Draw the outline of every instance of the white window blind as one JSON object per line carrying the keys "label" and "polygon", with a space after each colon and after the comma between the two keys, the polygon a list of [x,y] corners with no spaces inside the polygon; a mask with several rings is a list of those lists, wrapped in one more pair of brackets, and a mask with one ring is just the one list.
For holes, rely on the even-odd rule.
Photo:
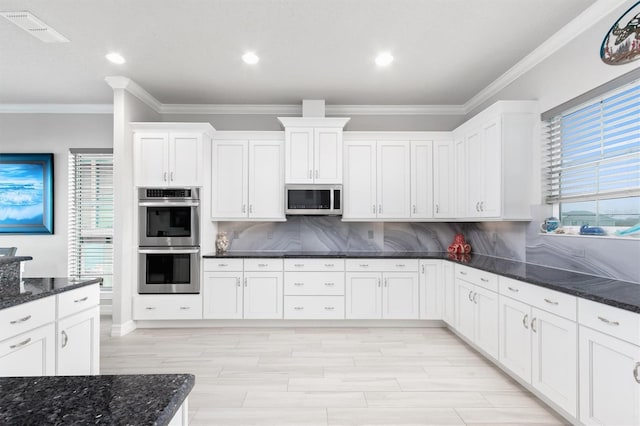
{"label": "white window blind", "polygon": [[69,180],[68,257],[68,270],[69,276],[86,278],[93,277],[103,277],[103,288],[111,288],[113,272],[113,201],[114,197],[113,184],[113,150],[94,149],[78,150],[72,149],[69,154]]}
{"label": "white window blind", "polygon": [[543,146],[543,158],[545,182],[545,197],[547,204],[614,199],[640,196],[640,80],[617,90],[606,94],[583,105],[550,118],[545,122],[546,142]]}

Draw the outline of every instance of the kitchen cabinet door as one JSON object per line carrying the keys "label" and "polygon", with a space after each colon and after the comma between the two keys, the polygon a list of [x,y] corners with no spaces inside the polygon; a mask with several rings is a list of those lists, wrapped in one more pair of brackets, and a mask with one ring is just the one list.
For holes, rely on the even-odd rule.
{"label": "kitchen cabinet door", "polygon": [[434,144],[434,159],[433,163],[434,177],[434,211],[433,216],[437,218],[449,218],[454,217],[455,210],[455,179],[454,175],[455,169],[455,162],[453,144],[448,141],[436,141]]}
{"label": "kitchen cabinet door", "polygon": [[454,141],[455,175],[454,179],[455,183],[455,217],[461,218],[467,217],[468,213],[467,209],[468,197],[468,185],[467,181],[469,172],[468,168],[467,145],[466,140],[463,135]]}
{"label": "kitchen cabinet door", "polygon": [[136,133],[134,137],[136,184],[141,187],[164,187],[169,186],[169,137],[167,132],[161,133]]}
{"label": "kitchen cabinet door", "polygon": [[283,143],[279,141],[260,141],[250,140],[249,145],[249,183],[248,188],[249,198],[248,214],[249,218],[270,219],[284,219],[284,185],[282,172],[284,159],[283,150]]}
{"label": "kitchen cabinet door", "polygon": [[411,213],[411,188],[410,145],[408,141],[379,141],[377,144],[377,186],[378,218],[409,218]]}
{"label": "kitchen cabinet door", "polygon": [[[578,380],[577,370],[578,366],[577,339],[577,323],[532,307],[531,331],[532,341],[532,367],[531,384],[543,394],[573,416],[577,418]],[[584,380],[588,380],[585,376]]]}
{"label": "kitchen cabinet door", "polygon": [[466,204],[467,208],[466,217],[481,217],[480,203],[483,197],[484,185],[484,158],[482,138],[482,132],[480,128],[469,133],[465,137],[465,142],[467,157],[467,177],[466,181],[467,185],[467,197]]}
{"label": "kitchen cabinet door", "polygon": [[92,375],[99,374],[99,352],[100,330],[99,321],[100,315],[99,306],[92,308],[59,320],[57,325],[58,329],[57,338],[57,375]]}
{"label": "kitchen cabinet door", "polygon": [[455,323],[455,315],[456,297],[455,288],[454,267],[454,263],[443,261],[442,264],[443,305],[442,319],[449,325],[453,327]]}
{"label": "kitchen cabinet door", "polygon": [[343,216],[344,219],[369,219],[377,217],[377,187],[376,181],[377,177],[376,166],[376,141],[351,141],[345,143],[345,167],[343,205],[344,203]]}
{"label": "kitchen cabinet door", "polygon": [[244,272],[244,319],[283,319],[283,276],[282,272]]}
{"label": "kitchen cabinet door", "polygon": [[202,136],[198,134],[179,134],[169,133],[169,182],[171,186],[182,187],[193,187],[202,186]]}
{"label": "kitchen cabinet door", "polygon": [[213,142],[212,157],[212,219],[216,220],[246,218],[248,214],[247,204],[248,200],[248,141],[226,140],[217,140]]}
{"label": "kitchen cabinet door", "polygon": [[314,183],[314,128],[310,127],[287,127],[285,130],[285,183]]}
{"label": "kitchen cabinet door", "polygon": [[456,314],[455,328],[458,332],[471,341],[474,341],[474,334],[475,312],[473,300],[473,295],[475,286],[472,284],[460,279],[455,279],[456,290],[455,291],[456,297],[455,316]]}
{"label": "kitchen cabinet door", "polygon": [[0,342],[0,377],[17,376],[43,376],[55,374],[55,325],[52,323],[10,338]]}
{"label": "kitchen cabinet door", "polygon": [[433,145],[432,141],[411,141],[411,206],[410,217],[415,218],[433,218]]}
{"label": "kitchen cabinet door", "polygon": [[383,274],[382,311],[382,318],[387,319],[419,319],[419,280],[418,273],[408,272],[389,272]]}
{"label": "kitchen cabinet door", "polygon": [[498,314],[499,310],[498,303],[498,294],[480,287],[475,286],[473,301],[475,305],[475,325],[474,342],[479,348],[483,350],[495,359],[498,359],[499,349],[499,333]]}
{"label": "kitchen cabinet door", "polygon": [[532,360],[530,323],[532,319],[530,306],[526,304],[500,295],[499,302],[499,354],[498,358],[501,363],[514,373],[527,382],[531,382],[531,368]]}
{"label": "kitchen cabinet door", "polygon": [[587,425],[640,425],[640,347],[580,325],[579,330],[580,407],[580,421]]}
{"label": "kitchen cabinet door", "polygon": [[217,272],[215,273],[205,273],[203,289],[203,318],[208,319],[239,319],[243,318],[243,299],[242,272]]}
{"label": "kitchen cabinet door", "polygon": [[420,260],[420,287],[419,291],[420,305],[420,319],[442,319],[443,297],[443,281],[442,274],[443,262],[439,260]]}
{"label": "kitchen cabinet door", "polygon": [[346,291],[345,298],[346,306],[345,317],[348,319],[377,319],[382,318],[382,278],[381,273],[365,273],[356,272],[352,273],[346,273]]}
{"label": "kitchen cabinet door", "polygon": [[314,128],[314,183],[321,184],[342,184],[342,136],[343,132],[342,128]]}
{"label": "kitchen cabinet door", "polygon": [[501,134],[501,120],[499,116],[482,126],[482,161],[483,165],[482,190],[482,196],[480,200],[480,212],[482,217],[501,217],[502,191],[502,169],[501,146],[502,139]]}

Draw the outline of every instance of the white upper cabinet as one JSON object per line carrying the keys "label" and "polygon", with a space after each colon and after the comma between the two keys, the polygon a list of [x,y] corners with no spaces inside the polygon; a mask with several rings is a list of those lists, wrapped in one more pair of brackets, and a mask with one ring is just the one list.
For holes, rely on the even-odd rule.
{"label": "white upper cabinet", "polygon": [[326,184],[342,184],[342,138],[344,125],[348,122],[349,118],[312,118],[296,117],[294,118],[279,118],[285,129],[285,182],[289,184],[307,184],[311,183]]}
{"label": "white upper cabinet", "polygon": [[202,186],[203,170],[202,154],[204,140],[209,141],[215,131],[209,123],[131,123],[131,127],[134,133],[134,169],[136,185],[142,187],[193,187]]}
{"label": "white upper cabinet", "polygon": [[[214,139],[212,153],[212,220],[285,220],[284,211],[283,151],[284,145],[280,131],[270,135],[265,133],[234,132],[233,139],[227,139],[228,133],[219,134],[226,139]],[[238,139],[243,138],[260,138],[262,139]]]}
{"label": "white upper cabinet", "polygon": [[343,205],[343,218],[348,218],[371,219],[377,217],[377,174],[376,167],[377,151],[376,141],[350,141],[345,143],[345,171]]}
{"label": "white upper cabinet", "polygon": [[438,141],[434,143],[434,151],[433,168],[434,182],[433,199],[434,209],[433,216],[437,218],[450,218],[454,217],[455,200],[455,154],[453,144],[449,141]]}
{"label": "white upper cabinet", "polygon": [[410,144],[406,141],[378,141],[377,146],[377,218],[406,218],[410,217],[411,197]]}
{"label": "white upper cabinet", "polygon": [[456,159],[456,198],[458,202],[456,213],[459,218],[518,219],[530,219],[531,159],[536,136],[537,110],[537,101],[499,101],[469,120],[454,131]]}
{"label": "white upper cabinet", "polygon": [[411,206],[410,217],[416,219],[429,218],[433,218],[433,208],[434,188],[433,181],[434,177],[433,168],[433,141],[411,141],[411,151],[410,155],[411,161]]}

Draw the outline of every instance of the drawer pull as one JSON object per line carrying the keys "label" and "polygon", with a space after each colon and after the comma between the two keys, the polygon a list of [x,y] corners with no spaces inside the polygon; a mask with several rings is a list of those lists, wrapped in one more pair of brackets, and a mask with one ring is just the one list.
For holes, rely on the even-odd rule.
{"label": "drawer pull", "polygon": [[361,264],[358,266],[363,267],[369,267],[369,265],[367,264]]}
{"label": "drawer pull", "polygon": [[30,315],[27,316],[16,320],[11,321],[10,324],[16,324],[24,322],[29,320],[32,316]]}
{"label": "drawer pull", "polygon": [[525,329],[529,329],[528,316],[529,318],[528,314],[524,314],[526,315],[524,316],[522,322]]}
{"label": "drawer pull", "polygon": [[64,331],[61,332],[62,338],[62,342],[61,347],[63,348],[67,346],[68,342],[68,336],[66,332]]}
{"label": "drawer pull", "polygon": [[88,300],[88,296],[87,296],[83,297],[84,298],[74,300],[74,303],[78,303],[83,302]]}
{"label": "drawer pull", "polygon": [[634,378],[636,382],[640,384],[640,371],[639,373],[640,366],[640,362],[638,362],[635,364],[634,373]]}
{"label": "drawer pull", "polygon": [[297,286],[301,286],[305,284],[301,282],[300,282],[295,282],[294,285]]}
{"label": "drawer pull", "polygon": [[221,267],[226,267],[229,265],[226,263],[219,263],[218,266]]}
{"label": "drawer pull", "polygon": [[327,282],[323,284],[326,286],[333,286],[336,284],[332,282]]}
{"label": "drawer pull", "polygon": [[260,263],[259,262],[258,267],[266,267],[269,265],[265,263]]}
{"label": "drawer pull", "polygon": [[458,272],[462,275],[467,275],[467,272],[461,271]]}
{"label": "drawer pull", "polygon": [[598,319],[605,323],[609,325],[615,326],[619,326],[620,325],[618,321],[612,321],[606,318],[599,316],[598,315]]}
{"label": "drawer pull", "polygon": [[324,264],[325,267],[333,267],[336,265],[334,264]]}
{"label": "drawer pull", "polygon": [[332,306],[328,306],[323,309],[327,310],[332,310],[336,309]]}
{"label": "drawer pull", "polygon": [[394,266],[399,267],[404,267],[407,265],[403,264],[397,264]]}
{"label": "drawer pull", "polygon": [[25,340],[16,344],[10,346],[10,349],[13,349],[24,346],[31,342],[31,338],[29,338]]}
{"label": "drawer pull", "polygon": [[189,307],[182,306],[181,305],[180,310],[188,310],[191,308]]}
{"label": "drawer pull", "polygon": [[532,331],[537,333],[536,324],[537,318],[534,317],[531,322],[531,327]]}
{"label": "drawer pull", "polygon": [[298,263],[293,265],[296,267],[304,267],[304,264]]}
{"label": "drawer pull", "polygon": [[476,304],[478,303],[477,300],[478,293],[474,293],[473,299],[473,303]]}
{"label": "drawer pull", "polygon": [[471,291],[470,290],[468,297],[469,301],[472,302],[473,302],[473,300],[472,296],[473,292]]}
{"label": "drawer pull", "polygon": [[485,282],[489,282],[489,280],[485,278],[480,278],[481,281]]}
{"label": "drawer pull", "polygon": [[509,290],[513,292],[517,292],[515,293],[519,292],[519,289],[510,287],[508,287],[508,291]]}
{"label": "drawer pull", "polygon": [[154,310],[157,308],[153,307],[147,307],[144,309],[149,310]]}
{"label": "drawer pull", "polygon": [[544,301],[552,305],[559,305],[559,302],[550,300],[550,299],[545,298]]}
{"label": "drawer pull", "polygon": [[294,307],[294,310],[303,310],[304,308],[305,307],[296,306],[298,307]]}

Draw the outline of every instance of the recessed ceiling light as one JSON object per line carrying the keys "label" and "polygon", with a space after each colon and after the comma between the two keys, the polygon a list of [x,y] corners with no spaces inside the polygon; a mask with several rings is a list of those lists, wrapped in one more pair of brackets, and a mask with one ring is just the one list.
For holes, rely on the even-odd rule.
{"label": "recessed ceiling light", "polygon": [[253,52],[246,52],[242,57],[242,59],[245,63],[253,65],[259,62],[259,57]]}
{"label": "recessed ceiling light", "polygon": [[124,57],[118,53],[114,52],[107,54],[105,57],[111,62],[115,64],[124,64],[126,61]]}
{"label": "recessed ceiling light", "polygon": [[388,52],[382,52],[375,58],[375,62],[377,65],[382,67],[387,66],[394,60],[393,56]]}

